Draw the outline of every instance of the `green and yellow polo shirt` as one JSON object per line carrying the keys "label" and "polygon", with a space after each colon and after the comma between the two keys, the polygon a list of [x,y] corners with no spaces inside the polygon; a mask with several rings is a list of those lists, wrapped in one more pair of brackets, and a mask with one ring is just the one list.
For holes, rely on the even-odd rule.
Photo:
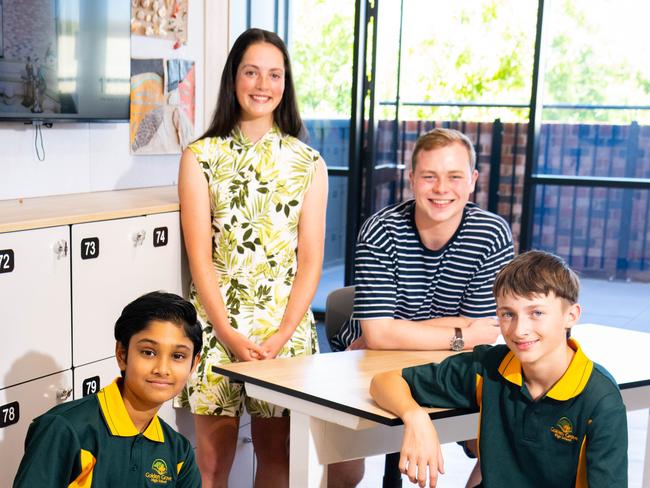
{"label": "green and yellow polo shirt", "polygon": [[544,396],[534,402],[525,385],[521,364],[507,346],[478,346],[471,352],[455,355],[438,364],[430,364],[404,369],[401,374],[407,382],[416,401],[424,406],[476,409],[480,410],[479,433],[479,454],[483,479],[482,486],[487,488],[526,487],[627,488],[627,435],[626,412],[617,384],[606,370],[588,359],[575,340],[569,338],[569,344],[576,352],[566,372]]}
{"label": "green and yellow polo shirt", "polygon": [[29,428],[25,443],[25,453],[14,482],[14,487],[35,488],[60,487],[114,487],[127,488],[149,487],[164,488],[201,486],[200,474],[189,441],[156,416],[142,434],[137,430],[128,414],[118,387],[119,378],[95,395],[59,405],[34,420]]}

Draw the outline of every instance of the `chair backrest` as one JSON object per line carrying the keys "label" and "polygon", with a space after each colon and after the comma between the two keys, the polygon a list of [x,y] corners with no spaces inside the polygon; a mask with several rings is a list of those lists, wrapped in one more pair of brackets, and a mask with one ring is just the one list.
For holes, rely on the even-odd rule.
{"label": "chair backrest", "polygon": [[349,286],[337,289],[329,293],[326,300],[325,321],[325,327],[327,338],[330,339],[336,334],[344,323],[350,318],[353,308],[355,286]]}

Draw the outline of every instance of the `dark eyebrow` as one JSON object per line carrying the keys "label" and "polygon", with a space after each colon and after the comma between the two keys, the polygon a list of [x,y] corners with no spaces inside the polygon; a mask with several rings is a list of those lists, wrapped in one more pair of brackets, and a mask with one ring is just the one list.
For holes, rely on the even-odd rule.
{"label": "dark eyebrow", "polygon": [[[250,68],[259,69],[260,69],[260,67],[256,65],[249,63],[241,66],[240,69]],[[280,72],[284,72],[284,68],[280,67],[276,67],[274,68],[269,68],[269,71]]]}
{"label": "dark eyebrow", "polygon": [[[157,346],[160,344],[158,342],[152,339],[147,338],[143,338],[138,341],[137,344],[149,344]],[[183,349],[190,350],[192,349],[188,346],[184,344],[176,344],[174,347],[177,349]]]}

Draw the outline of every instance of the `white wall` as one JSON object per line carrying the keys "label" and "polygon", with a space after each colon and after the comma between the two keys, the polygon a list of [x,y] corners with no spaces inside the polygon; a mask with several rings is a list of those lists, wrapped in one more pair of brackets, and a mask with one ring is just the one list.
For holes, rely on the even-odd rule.
{"label": "white wall", "polygon": [[[179,155],[134,156],[129,153],[129,123],[57,123],[51,128],[42,128],[46,160],[39,162],[34,146],[35,127],[17,123],[0,122],[0,200],[50,195],[176,184]],[[228,0],[190,0],[189,5],[188,43],[176,50],[172,49],[172,41],[133,36],[131,43],[132,58],[158,57],[192,59],[196,64],[196,108],[195,135],[200,135],[204,128],[205,103],[206,98],[211,102],[206,112],[210,112],[218,86],[210,86],[216,69],[219,73],[228,48],[227,20],[228,14]],[[211,72],[207,76],[210,93],[205,97],[206,62]],[[206,25],[210,30],[206,36]]]}

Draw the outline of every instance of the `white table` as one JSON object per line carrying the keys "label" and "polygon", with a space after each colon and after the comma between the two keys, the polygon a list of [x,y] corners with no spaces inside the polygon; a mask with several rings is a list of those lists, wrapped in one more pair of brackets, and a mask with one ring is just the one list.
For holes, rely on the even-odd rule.
{"label": "white table", "polygon": [[[400,419],[377,406],[371,398],[368,391],[371,378],[377,373],[441,360],[453,353],[446,351],[348,351],[344,352],[258,362],[238,363],[214,367],[215,372],[243,381],[248,395],[287,408],[291,410],[290,461],[290,486],[296,488],[326,487],[326,465],[340,461],[399,451],[403,427]],[[618,382],[628,411],[650,408],[650,334],[591,324],[582,324],[575,327],[573,333],[589,358],[604,366]],[[429,410],[443,443],[475,438],[477,432],[478,414],[462,410],[433,408]],[[650,486],[650,461],[646,455],[643,486]],[[646,452],[650,452],[650,435],[647,435]]]}

